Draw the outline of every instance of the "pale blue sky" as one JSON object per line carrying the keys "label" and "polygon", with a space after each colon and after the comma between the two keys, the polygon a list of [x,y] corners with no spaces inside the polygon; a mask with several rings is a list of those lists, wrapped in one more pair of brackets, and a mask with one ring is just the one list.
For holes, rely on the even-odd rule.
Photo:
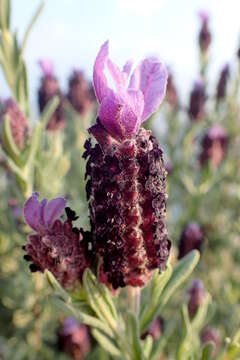
{"label": "pale blue sky", "polygon": [[[90,79],[92,75],[92,67],[97,52],[100,46],[106,39],[110,39],[110,49],[113,59],[121,65],[129,58],[139,59],[147,55],[158,55],[165,63],[170,65],[173,69],[180,87],[187,91],[195,77],[198,66],[198,53],[196,45],[196,39],[200,23],[196,14],[199,9],[207,9],[211,15],[211,26],[214,38],[211,56],[212,65],[211,72],[213,78],[221,66],[235,55],[239,40],[240,24],[239,16],[240,12],[240,0],[85,0],[46,0],[45,9],[34,29],[28,43],[26,54],[26,58],[29,70],[30,85],[33,99],[40,75],[37,63],[37,59],[47,57],[53,60],[56,66],[56,71],[62,86],[66,86],[66,79],[72,68],[83,68]],[[35,0],[13,0],[13,23],[22,34],[34,10],[41,1]],[[1,86],[1,97],[5,95],[6,90],[5,86]]]}

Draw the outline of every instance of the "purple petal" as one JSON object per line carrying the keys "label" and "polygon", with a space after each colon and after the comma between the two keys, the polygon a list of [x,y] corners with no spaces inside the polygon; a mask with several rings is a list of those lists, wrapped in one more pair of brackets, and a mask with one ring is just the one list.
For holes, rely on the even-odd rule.
{"label": "purple petal", "polygon": [[107,95],[108,91],[108,87],[107,80],[104,74],[104,70],[105,64],[108,58],[108,41],[106,41],[102,46],[96,58],[94,66],[93,77],[93,82],[96,95],[97,99],[98,99],[99,103],[101,103],[104,97]]}
{"label": "purple petal", "polygon": [[135,111],[134,107],[137,103],[137,96],[133,95],[129,96],[126,92],[125,97],[122,93],[121,95],[116,95],[112,93],[112,95],[105,98],[101,104],[99,112],[99,117],[101,123],[104,127],[113,137],[118,138],[122,138],[130,136],[136,133],[138,129],[139,125],[139,119]]}
{"label": "purple petal", "polygon": [[133,62],[132,60],[128,60],[124,66],[123,67],[123,71],[127,76],[127,78],[130,74],[132,68]]}
{"label": "purple petal", "polygon": [[167,83],[167,71],[164,65],[160,62],[155,59],[145,59],[138,65],[133,74],[130,81],[129,89],[141,90],[144,96],[144,108],[142,118],[142,122],[149,118],[151,114],[157,110],[165,95]]}
{"label": "purple petal", "polygon": [[33,194],[26,202],[24,206],[24,217],[26,222],[33,230],[37,231],[40,220],[40,209],[39,194],[37,193],[33,193]]}
{"label": "purple petal", "polygon": [[39,60],[39,62],[38,62],[42,70],[44,75],[47,76],[54,76],[54,66],[52,61],[48,59],[41,59],[43,60]]}
{"label": "purple petal", "polygon": [[40,204],[40,223],[42,227],[45,227],[44,220],[44,214],[45,208],[47,204],[47,199],[43,199]]}
{"label": "purple petal", "polygon": [[109,59],[107,61],[107,65],[110,73],[115,83],[117,92],[121,92],[124,87],[126,82],[126,76],[121,71],[118,66]]}
{"label": "purple petal", "polygon": [[43,218],[45,227],[50,227],[52,224],[53,226],[54,221],[59,218],[59,217],[63,212],[66,205],[66,199],[62,197],[60,197],[58,198],[52,199],[45,207],[44,205],[44,209]]}

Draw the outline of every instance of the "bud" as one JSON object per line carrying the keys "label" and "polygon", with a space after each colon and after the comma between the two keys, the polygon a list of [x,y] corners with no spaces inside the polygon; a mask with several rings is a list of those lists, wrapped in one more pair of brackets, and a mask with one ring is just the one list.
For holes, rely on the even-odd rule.
{"label": "bud", "polygon": [[208,13],[204,11],[200,11],[199,13],[199,17],[201,21],[201,27],[199,35],[199,45],[200,49],[203,54],[206,54],[208,50],[211,43],[211,37],[212,39],[211,33],[209,29],[209,15]]}
{"label": "bud", "polygon": [[[57,198],[48,202],[44,198],[40,203],[38,193],[34,193],[27,201],[24,206],[24,215],[26,223],[36,232],[28,236],[28,242],[23,248],[27,254],[24,259],[31,262],[30,269],[32,272],[39,271],[43,272],[47,269],[52,272],[58,281],[66,288],[72,288],[76,283],[81,282],[84,270],[88,267],[90,260],[88,250],[88,245],[83,238],[82,234],[78,228],[72,226],[72,222],[77,219],[75,212],[65,206],[67,201],[63,198]],[[63,222],[60,218],[65,207],[66,211],[67,219]]]}
{"label": "bud", "polygon": [[202,246],[204,241],[204,234],[202,229],[198,223],[192,222],[185,226],[185,227],[182,232],[179,243],[179,256],[178,254],[179,260],[190,252],[195,249],[201,251]]}
{"label": "bud", "polygon": [[190,317],[194,317],[199,307],[200,307],[204,300],[206,293],[202,281],[198,279],[195,279],[192,283],[191,287],[188,290],[189,299],[188,304],[188,309]]}
{"label": "bud", "polygon": [[164,321],[162,317],[160,316],[158,316],[150,325],[148,329],[141,337],[142,341],[143,340],[148,336],[150,335],[153,339],[154,340],[159,340],[164,330]]}
{"label": "bud", "polygon": [[14,141],[16,146],[20,149],[18,150],[23,150],[24,147],[27,140],[29,136],[29,128],[27,119],[23,112],[20,109],[17,103],[12,99],[8,99],[1,104],[1,109],[0,118],[2,122],[4,118],[7,115],[9,119],[11,132]]}
{"label": "bud", "polygon": [[[108,43],[104,43],[98,55],[94,67],[94,83],[96,95],[100,104],[99,117],[96,124],[88,130],[98,142],[94,147],[89,139],[85,144],[85,152],[83,156],[87,159],[86,176],[89,177],[86,188],[89,205],[93,244],[94,250],[102,260],[103,269],[108,281],[114,289],[128,285],[135,286],[142,286],[149,280],[152,270],[157,268],[161,271],[165,269],[170,249],[166,226],[166,172],[164,164],[162,151],[156,139],[152,136],[151,132],[139,127],[141,122],[145,121],[157,108],[162,100],[165,92],[167,76],[164,66],[155,59],[146,59],[134,70],[127,89],[127,82],[130,71],[130,66],[127,62],[122,72],[116,65],[112,63],[108,56]],[[104,65],[107,65],[116,84],[116,94],[109,88],[104,72]]]}
{"label": "bud", "polygon": [[78,323],[74,318],[68,317],[64,321],[62,328],[58,332],[58,346],[60,350],[64,352],[70,356],[75,360],[84,360],[89,352],[91,348],[89,331],[86,325]]}
{"label": "bud", "polygon": [[206,99],[205,87],[204,83],[202,79],[198,79],[200,80],[196,81],[190,95],[189,107],[188,112],[191,119],[193,121],[201,120],[204,116],[205,112],[204,107]]}
{"label": "bud", "polygon": [[217,100],[218,101],[225,98],[227,86],[227,82],[230,74],[229,67],[229,66],[227,63],[223,68],[220,75],[219,81],[217,87],[217,92],[216,96]]}
{"label": "bud", "polygon": [[179,102],[177,90],[175,85],[172,73],[170,72],[168,76],[167,88],[166,93],[166,101],[174,108],[176,108]]}
{"label": "bud", "polygon": [[214,168],[220,167],[219,166],[223,160],[226,152],[228,141],[228,136],[225,129],[219,125],[217,123],[210,128],[209,128],[207,132],[203,137],[201,144],[200,162],[202,166],[207,162],[210,161],[210,165]]}
{"label": "bud", "polygon": [[89,110],[91,106],[93,101],[92,99],[91,88],[89,83],[85,78],[83,72],[81,71],[75,70],[69,80],[69,86],[68,93],[67,97],[73,108],[80,114],[85,114]]}
{"label": "bud", "polygon": [[43,73],[43,78],[42,76],[40,88],[38,92],[38,100],[39,110],[41,114],[48,103],[54,96],[58,96],[60,100],[60,103],[55,111],[52,115],[47,126],[47,130],[56,130],[61,129],[65,127],[65,116],[64,112],[63,103],[64,97],[60,89],[58,81],[54,74],[54,69],[53,65],[50,61],[46,60],[40,60],[39,63]]}
{"label": "bud", "polygon": [[204,329],[202,335],[202,343],[205,344],[209,342],[213,342],[215,348],[214,349],[214,354],[215,356],[218,352],[220,347],[220,338],[219,333],[216,329],[208,327]]}

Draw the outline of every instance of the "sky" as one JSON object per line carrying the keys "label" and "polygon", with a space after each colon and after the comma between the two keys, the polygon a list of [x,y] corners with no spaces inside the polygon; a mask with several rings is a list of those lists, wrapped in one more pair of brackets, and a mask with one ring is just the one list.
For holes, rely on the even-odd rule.
{"label": "sky", "polygon": [[[89,79],[91,79],[94,60],[101,45],[108,38],[110,42],[110,52],[112,59],[121,66],[130,58],[137,61],[142,58],[149,55],[156,55],[173,70],[177,83],[183,92],[187,92],[196,78],[198,67],[198,58],[197,39],[200,23],[197,12],[202,9],[209,11],[211,19],[210,24],[214,38],[210,58],[211,64],[210,71],[213,82],[221,67],[227,62],[233,61],[240,39],[240,0],[94,0],[46,0],[44,10],[31,35],[26,50],[26,59],[28,70],[32,101],[36,98],[36,93],[41,73],[37,63],[38,59],[49,58],[54,62],[57,75],[63,88],[67,87],[67,79],[72,69],[77,68],[84,70]],[[13,15],[12,22],[13,28],[17,28],[21,37],[34,11],[40,5],[40,0],[12,0]],[[7,95],[7,89],[1,77],[1,97]]]}

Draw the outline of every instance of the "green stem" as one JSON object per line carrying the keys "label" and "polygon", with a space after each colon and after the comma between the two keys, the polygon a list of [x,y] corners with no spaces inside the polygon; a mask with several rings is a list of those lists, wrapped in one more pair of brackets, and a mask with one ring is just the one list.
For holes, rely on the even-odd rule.
{"label": "green stem", "polygon": [[132,287],[130,286],[127,288],[128,300],[129,309],[135,314],[136,318],[138,318],[140,308],[141,290],[139,287]]}

